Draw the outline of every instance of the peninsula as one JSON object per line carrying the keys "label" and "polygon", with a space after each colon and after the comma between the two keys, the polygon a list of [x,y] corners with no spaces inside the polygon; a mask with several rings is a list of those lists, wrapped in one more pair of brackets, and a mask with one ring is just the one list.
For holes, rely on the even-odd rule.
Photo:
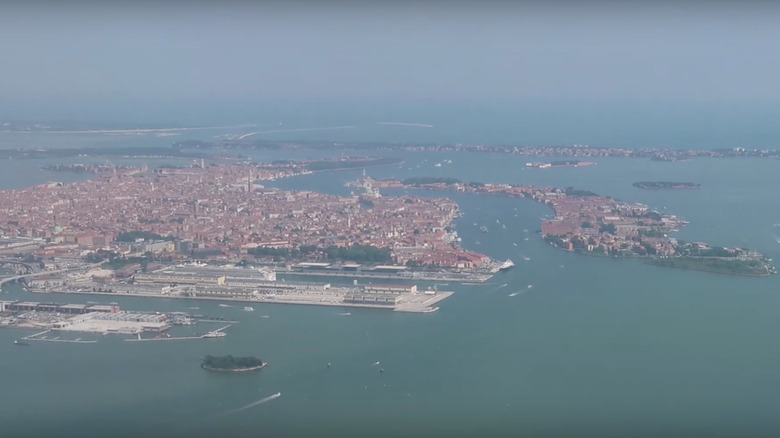
{"label": "peninsula", "polygon": [[257,370],[262,368],[267,364],[263,362],[258,358],[252,356],[244,357],[235,357],[231,355],[223,356],[216,356],[206,355],[201,362],[201,367],[207,370],[214,371],[243,372]]}
{"label": "peninsula", "polygon": [[633,186],[638,188],[655,190],[666,189],[698,189],[701,185],[697,183],[687,182],[658,181],[657,181],[642,181],[633,183]]}

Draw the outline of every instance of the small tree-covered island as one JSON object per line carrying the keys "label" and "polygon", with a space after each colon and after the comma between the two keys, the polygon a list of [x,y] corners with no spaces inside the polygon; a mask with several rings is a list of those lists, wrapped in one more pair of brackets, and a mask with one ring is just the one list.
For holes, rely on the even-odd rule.
{"label": "small tree-covered island", "polygon": [[226,371],[237,372],[257,370],[265,366],[267,364],[262,362],[259,358],[251,356],[245,357],[235,357],[231,355],[221,356],[214,356],[208,355],[203,358],[201,365],[202,368],[213,371]]}

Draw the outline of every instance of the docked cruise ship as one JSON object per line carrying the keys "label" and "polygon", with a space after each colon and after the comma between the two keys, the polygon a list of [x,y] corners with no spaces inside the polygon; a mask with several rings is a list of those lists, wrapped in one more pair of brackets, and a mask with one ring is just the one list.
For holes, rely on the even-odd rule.
{"label": "docked cruise ship", "polygon": [[515,266],[512,260],[511,259],[507,259],[506,261],[499,266],[498,270],[501,271],[509,269]]}

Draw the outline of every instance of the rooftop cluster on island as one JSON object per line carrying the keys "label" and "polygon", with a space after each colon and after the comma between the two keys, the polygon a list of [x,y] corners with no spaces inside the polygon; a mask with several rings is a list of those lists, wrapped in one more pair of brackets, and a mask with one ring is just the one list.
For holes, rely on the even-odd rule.
{"label": "rooftop cluster on island", "polygon": [[476,182],[465,183],[453,178],[423,178],[400,181],[392,179],[375,182],[380,186],[394,187],[401,186],[432,189],[453,190],[463,192],[498,194],[529,198],[553,207],[554,218],[541,220],[541,233],[545,241],[558,248],[588,254],[621,257],[645,257],[656,265],[740,275],[762,276],[776,273],[775,268],[768,264],[768,259],[757,251],[741,248],[711,247],[708,243],[699,242],[691,243],[678,240],[668,235],[688,223],[675,215],[659,213],[640,203],[629,203],[584,190],[572,188],[541,187],[525,185],[480,183]]}
{"label": "rooftop cluster on island", "polygon": [[[159,168],[151,172],[144,167],[104,173],[92,180],[68,184],[45,184],[23,189],[0,191],[6,201],[0,208],[0,235],[43,239],[37,255],[50,256],[109,248],[116,253],[162,252],[167,258],[214,257],[232,260],[260,258],[278,262],[291,259],[314,261],[341,259],[401,265],[481,270],[492,270],[498,262],[483,254],[461,248],[450,225],[459,212],[453,199],[412,196],[381,196],[376,187],[417,187],[526,197],[552,206],[555,217],[541,222],[541,232],[545,240],[556,247],[589,254],[662,258],[710,259],[710,255],[693,255],[687,246],[668,235],[687,223],[674,215],[662,214],[638,203],[628,203],[580,189],[465,182],[452,178],[427,177],[379,181],[366,177],[351,184],[360,191],[344,197],[305,190],[293,191],[262,187],[257,180],[268,180],[311,172],[311,163],[288,161],[259,164],[206,164],[196,161],[192,166]],[[764,275],[774,272],[759,252],[732,247],[726,257],[733,273]],[[723,272],[722,263],[695,262],[661,264]],[[344,160],[318,166],[322,171],[378,161],[372,159]],[[684,185],[693,183],[657,182],[651,186]]]}
{"label": "rooftop cluster on island", "polygon": [[151,171],[144,167],[105,173],[92,180],[67,184],[45,184],[17,190],[0,191],[6,201],[0,208],[0,235],[44,238],[47,244],[38,254],[44,256],[109,247],[119,253],[132,252],[136,239],[155,239],[160,241],[147,243],[146,251],[183,256],[211,254],[232,258],[257,256],[271,259],[294,254],[298,259],[347,258],[403,265],[433,265],[441,267],[480,268],[494,262],[486,255],[457,247],[448,226],[458,213],[458,205],[450,199],[407,196],[384,197],[377,192],[340,196],[308,191],[290,191],[264,187],[256,182],[309,172],[309,165],[296,162],[208,165],[196,162],[193,166],[182,168],[165,167]]}

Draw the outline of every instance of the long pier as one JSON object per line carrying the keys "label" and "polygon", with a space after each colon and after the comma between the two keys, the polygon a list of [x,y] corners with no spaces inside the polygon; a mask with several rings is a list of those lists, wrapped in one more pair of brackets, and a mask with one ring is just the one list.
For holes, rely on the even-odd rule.
{"label": "long pier", "polygon": [[222,336],[212,336],[215,337],[221,337],[226,335],[222,332],[233,325],[229,323],[229,325],[210,331],[205,334],[198,336],[169,337],[142,338],[138,334],[138,338],[125,339],[126,342],[137,342],[160,341],[183,340],[187,340],[202,339],[211,338],[210,334],[222,333]]}
{"label": "long pier", "polygon": [[84,344],[88,344],[97,343],[97,340],[82,340],[80,338],[73,340],[66,340],[58,338],[47,339],[46,337],[38,337],[48,333],[53,330],[45,330],[45,331],[26,336],[21,339],[31,341],[54,342],[71,343]]}

